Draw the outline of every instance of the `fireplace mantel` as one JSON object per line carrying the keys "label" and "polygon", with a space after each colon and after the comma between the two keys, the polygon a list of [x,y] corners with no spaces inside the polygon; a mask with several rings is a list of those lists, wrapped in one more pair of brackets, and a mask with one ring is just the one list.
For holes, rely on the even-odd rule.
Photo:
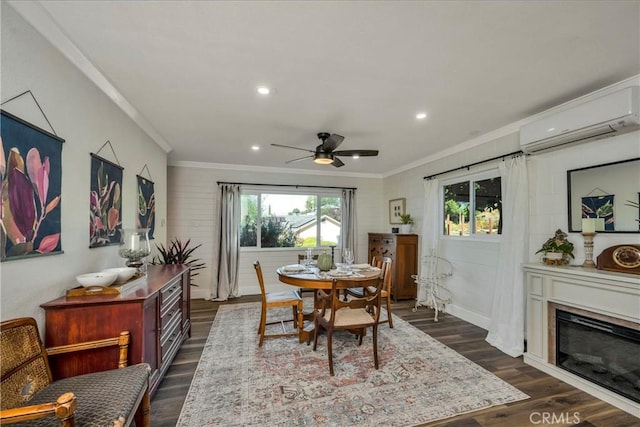
{"label": "fireplace mantel", "polygon": [[591,268],[567,266],[558,267],[539,264],[528,264],[524,266],[527,290],[527,351],[524,355],[524,362],[535,367],[636,416],[640,411],[640,404],[621,396],[562,369],[554,365],[555,349],[549,343],[552,325],[549,319],[551,306],[560,305],[594,313],[600,316],[611,318],[640,330],[640,276],[630,274],[607,272]]}

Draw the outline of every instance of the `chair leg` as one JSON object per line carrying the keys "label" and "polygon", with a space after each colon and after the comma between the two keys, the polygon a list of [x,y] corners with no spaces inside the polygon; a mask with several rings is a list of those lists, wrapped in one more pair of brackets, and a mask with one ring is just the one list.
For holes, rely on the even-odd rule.
{"label": "chair leg", "polygon": [[264,340],[265,331],[266,327],[266,307],[262,306],[261,320],[259,330],[260,336],[259,343],[259,347],[262,347]]}
{"label": "chair leg", "polygon": [[316,320],[314,320],[315,327],[314,330],[314,340],[313,351],[316,351],[317,345],[318,334],[319,328],[320,327],[318,321]]}
{"label": "chair leg", "polygon": [[149,391],[148,387],[138,407],[134,416],[135,424],[136,426],[145,427],[151,427],[150,406],[150,398]]}
{"label": "chair leg", "polygon": [[333,332],[331,329],[327,331],[327,344],[328,358],[329,364],[330,376],[334,376],[333,360],[332,353],[332,338]]}
{"label": "chair leg", "polygon": [[391,310],[391,300],[389,295],[387,298],[387,312],[389,327],[392,328],[393,328],[393,324]]}
{"label": "chair leg", "polygon": [[379,366],[378,358],[377,337],[378,336],[377,331],[377,325],[373,325],[373,344],[374,364],[376,370],[377,370]]}

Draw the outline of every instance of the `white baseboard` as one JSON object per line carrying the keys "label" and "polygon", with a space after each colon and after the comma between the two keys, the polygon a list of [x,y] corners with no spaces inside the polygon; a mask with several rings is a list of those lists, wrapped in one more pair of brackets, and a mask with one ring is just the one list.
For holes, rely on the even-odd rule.
{"label": "white baseboard", "polygon": [[447,304],[445,310],[445,312],[453,315],[472,324],[481,328],[487,330],[490,324],[490,318],[463,308],[454,304]]}

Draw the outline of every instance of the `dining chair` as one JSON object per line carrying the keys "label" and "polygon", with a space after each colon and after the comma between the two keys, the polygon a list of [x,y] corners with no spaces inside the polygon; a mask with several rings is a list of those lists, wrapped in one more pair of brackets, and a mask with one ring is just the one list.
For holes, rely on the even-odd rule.
{"label": "dining chair", "polygon": [[334,376],[332,345],[334,331],[339,330],[349,331],[358,335],[358,345],[361,345],[367,328],[372,327],[373,354],[375,370],[379,365],[377,347],[378,327],[380,312],[382,286],[383,282],[380,276],[364,279],[357,281],[361,286],[368,290],[362,298],[351,298],[347,301],[341,300],[340,293],[354,284],[353,279],[333,279],[331,290],[319,289],[317,295],[317,307],[314,313],[314,321],[315,325],[313,350],[316,350],[320,327],[327,332],[327,347],[330,375]]}
{"label": "dining chair", "polygon": [[[312,293],[312,295],[315,291],[315,289],[307,288],[299,288],[299,290],[300,294],[305,293]],[[299,252],[298,257],[298,264],[302,264],[305,260],[306,258],[306,254],[300,254]],[[316,255],[312,255],[312,260],[317,261],[318,257],[318,254],[314,254]]]}
{"label": "dining chair", "polygon": [[[257,260],[254,265],[261,291],[261,316],[258,331],[260,336],[259,347],[262,346],[265,338],[273,338],[291,336],[298,336],[300,331],[303,327],[303,301],[299,293],[295,291],[273,292],[267,293],[265,289],[264,281],[260,263]],[[268,308],[285,307],[291,306],[293,315],[292,320],[282,320],[267,322],[267,312]],[[284,332],[277,334],[266,334],[266,325],[281,324]],[[292,321],[298,330],[295,332],[287,332],[283,323]]]}
{"label": "dining chair", "polygon": [[[393,328],[393,323],[391,311],[391,293],[392,271],[392,259],[388,257],[382,259],[378,262],[375,256],[373,256],[371,265],[382,269],[380,275],[383,281],[381,296],[382,300],[386,302],[387,319],[380,320],[380,323],[388,323],[390,328]],[[345,290],[345,294],[355,297],[362,297],[365,291],[365,288],[360,287],[358,288],[350,288]]]}

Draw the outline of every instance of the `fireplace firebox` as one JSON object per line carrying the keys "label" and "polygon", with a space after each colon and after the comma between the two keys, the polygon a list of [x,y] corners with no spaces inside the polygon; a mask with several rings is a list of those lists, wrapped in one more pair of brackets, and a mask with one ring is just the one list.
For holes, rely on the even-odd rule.
{"label": "fireplace firebox", "polygon": [[640,403],[640,331],[581,315],[557,309],[556,314],[556,365],[561,368],[621,395],[636,402]]}

